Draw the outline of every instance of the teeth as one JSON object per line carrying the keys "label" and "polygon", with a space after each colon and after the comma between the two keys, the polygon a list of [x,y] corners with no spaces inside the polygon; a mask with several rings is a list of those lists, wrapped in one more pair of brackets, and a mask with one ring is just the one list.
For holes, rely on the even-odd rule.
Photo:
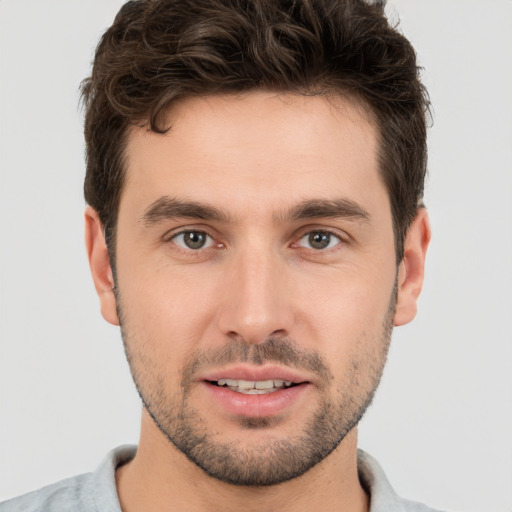
{"label": "teeth", "polygon": [[216,384],[221,387],[226,387],[232,390],[246,394],[263,394],[273,392],[283,388],[284,387],[290,387],[293,383],[289,381],[278,380],[280,379],[261,381],[252,381],[228,379],[219,379]]}
{"label": "teeth", "polygon": [[280,387],[280,385],[276,382],[275,385],[273,380],[269,380],[265,381],[256,381],[254,382],[254,386],[255,388],[260,390],[265,389],[270,389],[274,387]]}
{"label": "teeth", "polygon": [[238,386],[238,381],[229,379],[222,379],[218,381],[218,385],[221,386]]}
{"label": "teeth", "polygon": [[238,388],[241,390],[249,390],[254,389],[255,385],[255,382],[253,381],[249,381],[239,380],[238,383]]}

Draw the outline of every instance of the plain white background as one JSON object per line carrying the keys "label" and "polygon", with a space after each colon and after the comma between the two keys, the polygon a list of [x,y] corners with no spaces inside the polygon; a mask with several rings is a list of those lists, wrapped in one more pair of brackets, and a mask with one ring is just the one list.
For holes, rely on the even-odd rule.
{"label": "plain white background", "polygon": [[[428,260],[428,271],[418,317],[411,325],[397,329],[381,388],[360,429],[360,445],[378,458],[399,494],[445,509],[488,512],[512,510],[512,92],[512,2],[508,0],[393,0],[388,5],[391,18],[400,15],[402,31],[415,43],[434,107],[435,126],[430,130],[429,178],[426,195],[434,233]],[[121,4],[119,0],[0,0],[0,166],[1,172],[0,223],[0,498],[4,499],[77,473],[93,470],[110,448],[123,443],[135,443],[138,437],[140,405],[125,362],[119,331],[103,322],[89,275],[83,243],[82,214],[84,206],[81,189],[84,172],[81,115],[77,107],[79,81],[87,75],[95,44]]]}

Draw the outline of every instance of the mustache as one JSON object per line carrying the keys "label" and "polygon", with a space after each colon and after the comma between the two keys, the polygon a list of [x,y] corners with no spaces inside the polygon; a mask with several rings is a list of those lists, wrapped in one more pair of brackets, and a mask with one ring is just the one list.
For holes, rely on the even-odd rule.
{"label": "mustache", "polygon": [[182,376],[182,383],[190,382],[194,375],[205,368],[240,363],[250,363],[260,367],[266,363],[275,363],[301,370],[306,370],[320,376],[322,381],[327,383],[331,381],[333,377],[326,362],[319,352],[312,350],[306,350],[300,347],[291,339],[287,337],[269,337],[264,343],[254,344],[231,339],[226,345],[216,349],[195,352],[188,363],[184,365]]}

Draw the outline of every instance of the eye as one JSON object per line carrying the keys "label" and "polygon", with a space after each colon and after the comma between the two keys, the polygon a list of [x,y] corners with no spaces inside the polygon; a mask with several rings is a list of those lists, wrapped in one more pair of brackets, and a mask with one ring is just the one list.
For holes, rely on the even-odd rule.
{"label": "eye", "polygon": [[175,235],[171,238],[174,244],[189,250],[198,250],[207,248],[216,245],[214,241],[206,232],[202,231],[190,230],[186,230],[188,231],[183,231]]}
{"label": "eye", "polygon": [[306,234],[300,238],[297,244],[298,246],[312,249],[317,250],[324,250],[329,249],[341,243],[341,239],[339,237],[328,231],[316,230],[318,231],[313,231]]}

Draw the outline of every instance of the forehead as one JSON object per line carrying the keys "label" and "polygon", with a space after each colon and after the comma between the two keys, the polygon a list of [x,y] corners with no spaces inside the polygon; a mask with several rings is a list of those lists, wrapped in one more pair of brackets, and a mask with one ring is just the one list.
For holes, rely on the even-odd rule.
{"label": "forehead", "polygon": [[367,202],[384,191],[378,170],[376,129],[367,110],[352,100],[340,97],[310,96],[264,92],[252,92],[239,95],[220,95],[190,98],[175,105],[167,116],[170,128],[166,134],[157,134],[140,127],[134,127],[129,134],[126,152],[127,172],[121,203],[128,201],[148,204],[163,195],[210,203],[219,202],[234,210],[258,209],[262,202],[273,208],[288,202],[300,201],[311,197],[320,198],[355,196]]}

